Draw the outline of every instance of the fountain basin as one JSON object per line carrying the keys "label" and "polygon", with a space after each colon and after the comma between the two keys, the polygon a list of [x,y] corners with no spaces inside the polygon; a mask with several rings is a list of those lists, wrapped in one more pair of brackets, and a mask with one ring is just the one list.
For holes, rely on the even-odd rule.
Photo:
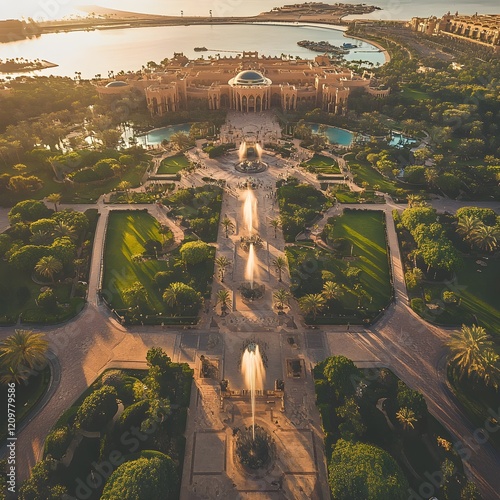
{"label": "fountain basin", "polygon": [[245,160],[236,164],[235,167],[236,170],[242,173],[249,174],[253,174],[260,173],[266,170],[268,166],[266,163],[259,160]]}
{"label": "fountain basin", "polygon": [[244,300],[251,301],[257,300],[263,297],[265,290],[265,285],[253,282],[244,282],[239,288],[241,295]]}
{"label": "fountain basin", "polygon": [[235,451],[237,459],[244,469],[251,473],[255,473],[257,470],[267,468],[271,463],[274,453],[274,443],[269,433],[261,427],[256,425],[254,431],[251,426],[239,430],[236,436]]}

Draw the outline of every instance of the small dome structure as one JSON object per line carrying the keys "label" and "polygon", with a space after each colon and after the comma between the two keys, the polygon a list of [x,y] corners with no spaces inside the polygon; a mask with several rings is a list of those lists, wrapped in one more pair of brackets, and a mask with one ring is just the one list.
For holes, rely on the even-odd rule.
{"label": "small dome structure", "polygon": [[116,80],[118,81],[113,81],[107,84],[106,87],[107,88],[112,88],[125,87],[130,85],[126,82]]}
{"label": "small dome structure", "polygon": [[233,78],[229,81],[229,85],[236,86],[268,86],[271,84],[271,80],[267,78],[261,73],[255,70],[244,70],[239,73]]}

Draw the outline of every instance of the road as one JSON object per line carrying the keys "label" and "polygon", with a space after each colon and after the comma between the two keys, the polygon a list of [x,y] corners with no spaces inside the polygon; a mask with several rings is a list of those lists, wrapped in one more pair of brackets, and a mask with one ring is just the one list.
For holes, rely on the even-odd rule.
{"label": "road", "polygon": [[[500,455],[488,442],[482,443],[478,431],[468,420],[447,387],[444,361],[445,345],[451,330],[435,327],[425,322],[409,308],[399,247],[392,217],[392,208],[403,210],[404,206],[394,204],[387,198],[388,203],[381,205],[345,205],[349,207],[384,211],[387,219],[387,232],[396,300],[373,327],[353,333],[339,327],[322,327],[331,352],[348,354],[355,348],[369,354],[381,364],[390,368],[411,387],[423,393],[431,413],[449,429],[468,456],[464,461],[467,470],[480,488],[486,500],[500,499]],[[107,217],[110,211],[132,207],[104,204],[101,199],[97,205],[100,215],[97,227],[92,256],[88,302],[83,311],[73,320],[61,326],[36,328],[46,334],[52,352],[57,356],[61,369],[61,379],[48,404],[34,416],[19,434],[17,443],[18,479],[22,480],[28,476],[30,468],[40,459],[45,437],[59,417],[104,369],[113,366],[134,366],[144,361],[147,350],[154,345],[161,346],[172,356],[180,332],[172,329],[166,333],[159,327],[123,327],[111,317],[109,311],[100,303],[97,291],[100,287],[101,267]],[[201,177],[206,175],[226,180],[230,186],[225,192],[223,211],[231,212],[238,222],[239,217],[237,184],[246,177],[236,173],[229,162],[204,159],[205,169],[181,181],[187,185],[202,183]],[[439,199],[431,202],[438,211],[453,211],[462,206],[477,205],[499,209],[499,203],[481,203],[461,202]],[[270,168],[259,177],[264,186],[271,185],[287,171],[269,157]],[[161,209],[153,205],[133,205],[135,209],[146,208],[156,217],[163,218]],[[269,251],[274,257],[284,250],[280,236]],[[227,242],[221,230],[217,247],[223,252],[228,250]],[[13,328],[0,328],[0,338],[4,338],[13,332]],[[0,209],[0,224],[6,224],[7,209]],[[68,205],[61,208],[88,209],[89,205]],[[180,229],[172,225],[177,239],[182,237]],[[269,199],[269,215],[276,210]],[[305,334],[304,326],[300,324],[298,334]],[[270,276],[272,287],[276,286],[275,277]],[[162,222],[173,223],[165,217]],[[221,335],[231,335],[222,330]],[[296,174],[291,168],[287,173]]]}

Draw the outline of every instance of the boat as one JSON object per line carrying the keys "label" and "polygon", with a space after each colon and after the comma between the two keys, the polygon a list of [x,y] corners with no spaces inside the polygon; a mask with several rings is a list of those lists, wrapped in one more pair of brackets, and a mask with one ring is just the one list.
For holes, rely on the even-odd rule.
{"label": "boat", "polygon": [[194,50],[196,52],[200,52],[209,50],[205,47],[195,47]]}
{"label": "boat", "polygon": [[351,49],[358,48],[358,46],[354,44],[345,42],[345,43],[342,44],[342,48],[345,49]]}

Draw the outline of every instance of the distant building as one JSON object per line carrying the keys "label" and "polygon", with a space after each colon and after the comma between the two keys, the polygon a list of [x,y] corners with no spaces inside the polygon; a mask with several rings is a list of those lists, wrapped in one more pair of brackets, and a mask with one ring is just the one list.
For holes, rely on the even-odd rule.
{"label": "distant building", "polygon": [[350,91],[355,88],[361,88],[376,97],[386,97],[390,92],[390,88],[375,86],[370,74],[357,75],[348,69],[332,64],[327,56],[318,56],[313,60],[293,59],[259,56],[257,52],[245,52],[239,57],[222,57],[190,61],[181,54],[175,54],[168,64],[152,73],[124,76],[117,80],[101,82],[97,88],[99,95],[117,95],[126,93],[133,88],[140,89],[145,95],[151,115],[161,116],[165,113],[189,108],[192,102],[206,102],[209,109],[232,109],[245,112],[260,112],[276,106],[285,111],[294,110],[303,103],[336,114],[344,114],[347,110],[347,101]]}
{"label": "distant building", "polygon": [[409,23],[412,30],[429,35],[443,35],[466,41],[491,48],[495,54],[500,54],[500,15],[478,15],[468,16],[456,14],[452,15],[449,13],[440,18],[434,16],[427,18],[413,17]]}

